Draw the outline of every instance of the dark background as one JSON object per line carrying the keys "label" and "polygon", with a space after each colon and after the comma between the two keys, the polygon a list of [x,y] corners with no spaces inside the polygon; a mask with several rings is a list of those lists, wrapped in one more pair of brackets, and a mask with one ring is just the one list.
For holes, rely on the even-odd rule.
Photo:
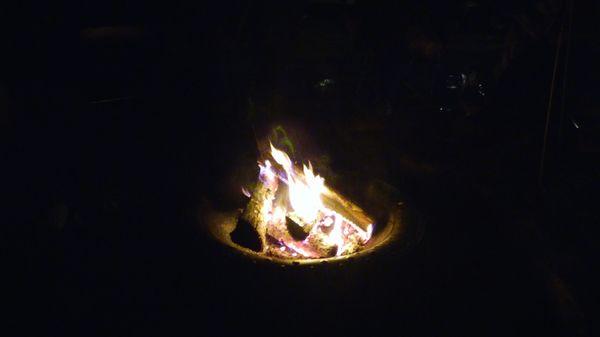
{"label": "dark background", "polygon": [[[598,334],[598,279],[593,273],[597,256],[600,132],[598,4],[592,1],[237,1],[177,1],[157,3],[143,1],[23,2],[2,5],[2,71],[0,75],[0,117],[4,200],[2,245],[8,257],[3,273],[8,335],[223,335],[260,333],[270,335],[330,335],[349,334],[429,336],[503,335],[585,336]],[[426,220],[424,238],[404,254],[389,253],[352,264],[307,270],[259,265],[230,254],[198,230],[198,204],[209,198],[225,209],[236,203],[225,197],[238,188],[239,164],[256,160],[255,137],[263,137],[280,122],[302,131],[322,156],[316,159],[344,189],[344,179],[332,175],[375,178],[399,191]]]}

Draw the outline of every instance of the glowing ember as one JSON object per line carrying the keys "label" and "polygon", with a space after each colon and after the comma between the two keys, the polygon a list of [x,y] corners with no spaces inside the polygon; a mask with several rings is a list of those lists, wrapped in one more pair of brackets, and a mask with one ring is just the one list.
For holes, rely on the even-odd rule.
{"label": "glowing ember", "polygon": [[[268,159],[259,164],[260,171],[259,178],[261,184],[256,193],[267,196],[258,201],[254,202],[257,206],[257,219],[253,225],[258,232],[263,244],[262,252],[275,256],[286,258],[318,258],[344,255],[354,253],[367,243],[371,237],[374,225],[370,224],[364,229],[332,209],[325,206],[322,197],[330,192],[324,183],[324,179],[314,173],[311,163],[304,165],[301,171],[295,167],[287,154],[271,145],[271,156],[281,169],[276,168]],[[243,190],[245,195],[250,196],[247,190]],[[253,204],[254,195],[252,195],[250,204]]]}

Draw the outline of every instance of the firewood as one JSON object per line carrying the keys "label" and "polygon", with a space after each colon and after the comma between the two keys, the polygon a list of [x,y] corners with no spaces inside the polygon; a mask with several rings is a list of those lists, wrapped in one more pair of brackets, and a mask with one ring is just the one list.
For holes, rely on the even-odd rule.
{"label": "firewood", "polygon": [[305,227],[300,225],[299,220],[293,218],[289,216],[286,216],[286,226],[289,233],[292,238],[297,241],[300,241],[305,240],[309,233]]}
{"label": "firewood", "polygon": [[263,251],[263,245],[259,234],[254,227],[254,226],[244,219],[240,217],[237,224],[235,229],[230,234],[231,240],[235,243],[243,247],[259,252]]}
{"label": "firewood", "polygon": [[[264,251],[266,248],[266,231],[267,223],[263,208],[267,202],[271,202],[275,196],[275,192],[269,187],[260,182],[255,187],[247,205],[238,221],[237,227],[231,234],[232,241],[245,247],[258,251]],[[258,244],[255,242],[258,237]]]}
{"label": "firewood", "polygon": [[336,255],[337,250],[337,246],[331,244],[326,241],[326,236],[321,230],[317,230],[312,232],[308,239],[310,245],[314,251],[318,252],[318,256],[323,257],[332,257]]}

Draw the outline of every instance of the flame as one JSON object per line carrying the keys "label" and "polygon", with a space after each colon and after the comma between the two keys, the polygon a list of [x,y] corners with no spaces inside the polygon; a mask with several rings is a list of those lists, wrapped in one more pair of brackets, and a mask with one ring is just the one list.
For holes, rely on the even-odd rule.
{"label": "flame", "polygon": [[289,200],[295,214],[306,223],[311,223],[315,221],[319,212],[323,207],[321,195],[324,191],[325,187],[323,178],[314,174],[311,164],[303,166],[303,177],[296,175],[293,169],[291,160],[286,153],[277,149],[271,144],[271,154],[276,162],[282,166],[286,174],[289,191]]}
{"label": "flame", "polygon": [[312,170],[307,170],[306,166],[304,167],[305,177],[304,182],[299,179],[294,178],[288,179],[289,193],[289,197],[291,205],[295,213],[304,221],[308,223],[314,222],[318,215],[319,210],[323,208],[321,197],[324,187],[324,179],[318,176],[314,176]]}
{"label": "flame", "polygon": [[260,172],[259,175],[260,180],[264,183],[270,186],[276,185],[277,181],[277,177],[275,173],[272,168],[272,166],[269,160],[266,160],[264,166],[259,163]]}
{"label": "flame", "polygon": [[280,207],[276,207],[273,212],[272,217],[272,221],[279,222],[284,222],[285,220],[286,212],[284,208]]}
{"label": "flame", "polygon": [[244,187],[242,187],[241,190],[243,195],[249,198],[251,198],[251,193]]}
{"label": "flame", "polygon": [[[371,239],[373,228],[372,223],[364,230],[335,211],[326,207],[322,199],[323,195],[329,191],[325,185],[325,179],[315,173],[310,162],[302,166],[302,170],[297,169],[288,155],[270,144],[272,158],[284,171],[276,169],[269,160],[265,160],[263,165],[259,162],[260,171],[259,178],[262,183],[274,192],[270,197],[264,201],[259,210],[267,224],[267,233],[278,242],[272,247],[271,253],[286,256],[312,258],[328,256],[334,252],[338,256],[354,252]],[[307,235],[303,241],[295,241],[290,235],[286,226],[287,216],[300,226],[305,228]],[[288,186],[287,190],[278,191],[279,181]]]}
{"label": "flame", "polygon": [[363,241],[366,242],[372,237],[373,229],[373,224],[369,224],[367,228],[367,230],[363,237]]}
{"label": "flame", "polygon": [[271,154],[272,156],[278,164],[280,164],[286,171],[286,173],[292,170],[292,162],[288,155],[284,152],[275,148],[270,142]]}

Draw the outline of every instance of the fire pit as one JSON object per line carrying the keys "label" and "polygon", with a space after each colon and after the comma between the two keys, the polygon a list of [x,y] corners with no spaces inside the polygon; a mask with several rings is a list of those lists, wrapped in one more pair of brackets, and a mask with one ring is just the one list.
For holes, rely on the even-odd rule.
{"label": "fire pit", "polygon": [[406,230],[402,217],[402,203],[378,200],[369,204],[377,204],[371,215],[351,201],[326,185],[324,180],[313,168],[310,162],[300,167],[294,164],[285,152],[269,143],[269,151],[257,165],[258,181],[253,189],[242,189],[243,194],[248,198],[244,208],[221,212],[209,207],[203,207],[203,221],[209,234],[220,242],[249,257],[284,264],[312,264],[358,257],[367,255],[401,237]]}

